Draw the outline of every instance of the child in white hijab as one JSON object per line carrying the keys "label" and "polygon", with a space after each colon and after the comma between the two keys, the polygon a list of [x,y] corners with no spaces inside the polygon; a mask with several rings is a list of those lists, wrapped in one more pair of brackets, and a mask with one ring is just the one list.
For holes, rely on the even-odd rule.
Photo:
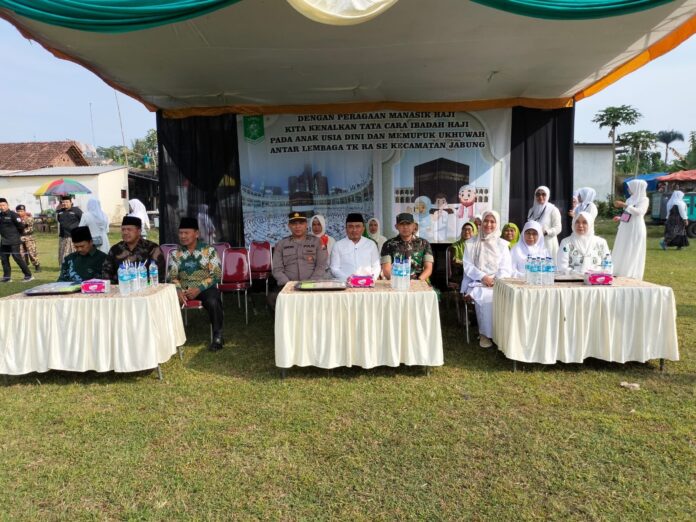
{"label": "child in white hijab", "polygon": [[604,239],[595,235],[594,230],[594,218],[588,212],[580,212],[575,215],[572,225],[573,232],[570,236],[562,240],[557,257],[557,269],[559,273],[573,273],[583,274],[589,271],[600,271],[603,259],[610,253],[607,243]]}
{"label": "child in white hijab", "polygon": [[383,245],[386,241],[386,237],[381,234],[381,222],[376,218],[374,217],[368,220],[368,236],[372,239],[377,243],[378,249],[380,253]]}
{"label": "child in white hijab", "polygon": [[90,198],[87,204],[87,210],[82,215],[79,226],[87,226],[90,230],[94,245],[99,250],[108,254],[110,247],[108,238],[109,220],[107,216],[103,211],[99,200],[94,198]]}
{"label": "child in white hijab", "polygon": [[150,228],[149,219],[146,208],[143,203],[139,200],[134,198],[134,199],[129,200],[129,203],[131,210],[129,214],[131,216],[137,217],[141,220],[142,224],[141,235],[144,239],[147,237],[147,232]]}
{"label": "child in white hijab", "polygon": [[479,229],[478,236],[471,239],[467,243],[464,252],[463,266],[464,276],[461,287],[461,292],[474,300],[480,335],[480,346],[486,348],[493,345],[491,340],[493,327],[492,315],[493,311],[493,286],[496,278],[503,278],[512,276],[511,259],[507,241],[501,239],[500,219],[498,213],[494,211],[485,211],[482,216],[482,225]]}
{"label": "child in white hijab", "polygon": [[549,254],[545,246],[542,228],[540,224],[535,221],[529,221],[524,225],[520,240],[511,250],[511,257],[513,273],[513,277],[525,277],[525,267],[528,256],[547,258]]}
{"label": "child in white hijab", "polygon": [[556,206],[549,202],[550,196],[550,189],[545,186],[539,186],[535,191],[535,197],[533,206],[528,213],[527,220],[536,221],[542,226],[544,241],[547,249],[551,256],[555,258],[558,250],[558,241],[557,236],[562,232],[562,225],[560,211]]}
{"label": "child in white hijab", "polygon": [[574,210],[575,214],[582,212],[588,212],[595,220],[598,214],[598,210],[594,202],[596,195],[595,189],[588,187],[584,187],[578,190],[578,199],[579,203]]}

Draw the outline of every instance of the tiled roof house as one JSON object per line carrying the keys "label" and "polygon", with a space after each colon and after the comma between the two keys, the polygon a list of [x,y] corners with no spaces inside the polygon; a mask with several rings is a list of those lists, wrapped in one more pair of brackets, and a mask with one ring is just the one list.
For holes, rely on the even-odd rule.
{"label": "tiled roof house", "polygon": [[80,166],[89,166],[89,162],[82,153],[77,143],[73,141],[61,141],[59,142],[36,142],[14,143],[0,143],[0,171],[26,171],[49,167]]}

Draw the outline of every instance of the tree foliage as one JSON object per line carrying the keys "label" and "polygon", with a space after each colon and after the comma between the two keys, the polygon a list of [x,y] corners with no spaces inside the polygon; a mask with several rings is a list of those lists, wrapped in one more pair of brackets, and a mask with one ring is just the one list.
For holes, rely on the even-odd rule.
{"label": "tree foliage", "polygon": [[665,130],[657,132],[657,141],[665,145],[665,156],[664,163],[668,165],[668,158],[669,146],[672,142],[677,141],[684,141],[684,137],[682,133],[674,130]]}
{"label": "tree foliage", "polygon": [[97,152],[100,157],[110,160],[115,164],[123,165],[127,165],[131,167],[156,169],[158,161],[158,150],[157,133],[155,129],[150,129],[144,138],[139,138],[132,141],[130,148],[119,145],[115,145],[108,147],[97,147]]}

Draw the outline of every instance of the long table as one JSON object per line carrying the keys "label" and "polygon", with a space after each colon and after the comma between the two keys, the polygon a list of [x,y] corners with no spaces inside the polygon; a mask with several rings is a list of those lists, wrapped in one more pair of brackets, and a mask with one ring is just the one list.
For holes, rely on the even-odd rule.
{"label": "long table", "polygon": [[169,359],[186,340],[181,314],[174,285],[165,284],[125,297],[119,296],[117,287],[112,287],[110,294],[51,296],[29,296],[17,294],[0,299],[0,374],[15,375],[53,370],[84,372],[89,370],[100,371],[132,372],[156,368]]}
{"label": "long table", "polygon": [[642,281],[618,277],[612,286],[589,286],[582,283],[557,283],[551,286],[531,286],[518,279],[497,280],[494,289],[494,325],[493,340],[508,359],[531,363],[553,364],[557,362],[580,363],[589,357],[620,363],[632,361],[645,362],[652,359],[679,360],[676,324],[676,308],[672,289]]}
{"label": "long table", "polygon": [[288,282],[278,296],[275,317],[275,359],[277,367],[288,368],[295,366],[314,366],[326,369],[345,366],[358,366],[364,368],[405,365],[438,366],[443,365],[443,348],[437,295],[427,283],[413,280],[409,291],[394,291],[389,282],[379,280],[373,289],[348,289],[341,291],[300,291],[295,289],[296,282]]}

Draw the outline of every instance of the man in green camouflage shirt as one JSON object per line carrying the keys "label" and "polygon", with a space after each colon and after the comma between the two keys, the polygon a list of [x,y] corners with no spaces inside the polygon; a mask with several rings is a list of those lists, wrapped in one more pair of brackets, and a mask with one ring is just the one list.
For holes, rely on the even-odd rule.
{"label": "man in green camouflage shirt", "polygon": [[396,225],[399,235],[386,241],[383,245],[381,252],[381,261],[382,271],[386,279],[391,279],[392,263],[397,255],[410,258],[411,272],[411,279],[418,279],[427,281],[432,273],[434,257],[431,246],[427,240],[415,236],[415,225],[413,215],[409,213],[402,213],[397,216]]}

